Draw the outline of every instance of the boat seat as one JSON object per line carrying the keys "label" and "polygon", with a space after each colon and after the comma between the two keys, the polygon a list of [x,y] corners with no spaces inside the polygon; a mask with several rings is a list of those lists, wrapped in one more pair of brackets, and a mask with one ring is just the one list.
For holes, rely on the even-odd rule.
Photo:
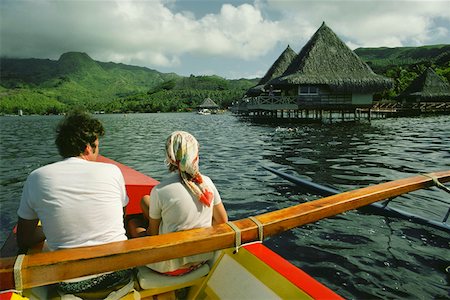
{"label": "boat seat", "polygon": [[[36,287],[23,291],[24,299],[39,300],[43,299],[62,300],[81,300],[85,299],[76,295],[70,294],[65,294],[61,293],[57,290],[55,285],[48,285],[46,286]],[[116,291],[112,289],[108,291],[94,292],[86,293],[82,294],[88,298],[86,299],[96,299],[113,300],[122,299],[128,295],[133,296],[132,300],[136,299],[133,294],[138,292],[134,290],[134,279],[131,279],[129,282]]]}
{"label": "boat seat", "polygon": [[[311,300],[313,298],[273,268],[250,252],[246,248],[242,248],[236,253],[234,248],[222,251],[222,254],[200,287],[191,293],[192,299],[287,299],[294,299]],[[260,243],[252,246],[260,247]]]}
{"label": "boat seat", "polygon": [[178,276],[169,276],[158,273],[145,266],[137,267],[137,280],[142,291],[139,291],[142,297],[161,294],[167,292],[176,290],[197,285],[202,283],[204,278],[209,272],[210,268],[208,264],[203,264],[201,267],[191,272],[184,275]]}

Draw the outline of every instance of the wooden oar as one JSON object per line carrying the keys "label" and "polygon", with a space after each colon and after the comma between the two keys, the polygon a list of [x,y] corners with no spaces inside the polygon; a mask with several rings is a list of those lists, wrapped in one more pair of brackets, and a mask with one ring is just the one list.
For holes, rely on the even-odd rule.
{"label": "wooden oar", "polygon": [[[139,238],[121,242],[116,242],[98,246],[61,250],[51,252],[26,255],[20,267],[16,263],[18,271],[16,271],[17,283],[14,282],[14,258],[4,258],[0,260],[0,282],[1,290],[16,288],[28,288],[50,284],[78,277],[140,266],[153,262],[217,250],[235,246],[235,232],[228,224],[222,224],[209,228],[196,229],[157,236]],[[351,191],[309,202],[257,216],[257,220],[262,224],[264,237],[275,235],[295,227],[310,223],[381,200],[393,197],[419,189],[431,187],[432,183],[431,178],[420,175]],[[244,219],[233,222],[235,226],[241,230],[241,242],[245,243],[258,240],[258,226],[250,219]],[[430,173],[443,182],[450,182],[450,171]]]}
{"label": "wooden oar", "polygon": [[[445,223],[448,218],[449,213],[450,209],[449,209],[442,222],[426,219],[418,215],[395,208],[387,206],[387,203],[372,203],[365,207],[364,208],[373,212],[379,213],[384,215],[388,215],[393,217],[397,217],[409,220],[425,225],[433,226],[433,227],[447,231],[450,231],[450,224]],[[335,189],[310,181],[294,176],[272,168],[270,167],[262,166],[267,170],[281,177],[302,187],[306,190],[315,193],[317,193],[322,196],[326,196],[333,195],[341,193],[341,192]],[[445,189],[441,187],[438,188]]]}

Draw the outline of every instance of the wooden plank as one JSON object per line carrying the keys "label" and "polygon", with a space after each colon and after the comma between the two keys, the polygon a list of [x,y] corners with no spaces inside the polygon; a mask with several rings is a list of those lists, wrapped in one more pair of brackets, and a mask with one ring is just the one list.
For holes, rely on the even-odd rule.
{"label": "wooden plank", "polygon": [[[23,261],[22,270],[22,284],[23,288],[45,285],[68,279],[105,272],[129,268],[178,257],[182,254],[189,255],[234,247],[235,233],[226,223],[212,227],[196,229],[157,236],[140,238],[98,246],[61,250],[52,252],[27,255]],[[350,210],[361,207],[374,202],[393,197],[419,189],[430,187],[432,183],[431,178],[420,175],[414,177],[406,178],[335,195],[257,216],[257,218],[263,225],[265,237],[275,235],[287,230]],[[241,230],[242,243],[258,240],[258,229],[254,222],[248,218],[232,222]],[[13,271],[10,260],[2,259],[0,263],[0,274],[4,277],[11,278]],[[450,171],[428,174],[439,178],[441,182],[450,182]],[[1,291],[15,287],[10,283],[2,283]]]}
{"label": "wooden plank", "polygon": [[13,270],[16,257],[8,257],[6,258],[1,258],[0,261],[0,291],[2,291],[12,289],[15,287],[14,276],[14,274]]}

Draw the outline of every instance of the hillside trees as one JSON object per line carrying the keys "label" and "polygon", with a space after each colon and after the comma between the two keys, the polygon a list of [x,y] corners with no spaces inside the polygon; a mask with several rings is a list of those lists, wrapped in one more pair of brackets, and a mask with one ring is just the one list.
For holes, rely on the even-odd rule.
{"label": "hillside trees", "polygon": [[147,68],[114,63],[107,63],[95,61],[85,53],[75,52],[69,52],[64,54],[56,61],[45,59],[23,59],[1,58],[2,73],[0,71],[0,113],[7,114],[15,114],[19,109],[28,114],[38,114],[61,113],[66,111],[75,106],[81,106],[92,111],[119,112],[151,112],[188,111],[193,109],[207,97],[211,97],[220,105],[225,108],[233,101],[241,97],[247,89],[255,84],[255,80],[242,79],[238,80],[228,80],[218,76],[194,76],[184,77],[171,73],[163,73]]}
{"label": "hillside trees", "polygon": [[19,110],[22,110],[24,114],[58,114],[65,111],[65,104],[60,102],[52,95],[39,90],[22,90],[18,91],[12,90],[7,90],[3,89],[1,92],[2,96],[0,103],[0,112],[6,114],[17,114]]}
{"label": "hillside trees", "polygon": [[212,99],[222,108],[226,108],[231,105],[232,102],[242,97],[243,91],[239,89],[218,91],[210,90],[184,89],[178,90],[160,90],[156,92],[148,93],[139,93],[110,102],[105,109],[108,112],[171,112],[190,111],[203,102],[204,99],[208,97]]}

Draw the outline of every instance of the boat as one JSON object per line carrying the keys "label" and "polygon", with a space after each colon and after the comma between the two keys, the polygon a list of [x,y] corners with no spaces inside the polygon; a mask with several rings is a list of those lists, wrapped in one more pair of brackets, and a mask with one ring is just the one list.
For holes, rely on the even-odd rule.
{"label": "boat", "polygon": [[201,110],[197,111],[197,114],[204,115],[210,115],[211,113],[212,112],[208,109],[199,109]]}
{"label": "boat", "polygon": [[[136,268],[136,279],[126,291],[115,299],[136,299],[149,297],[170,291],[187,291],[185,297],[191,299],[343,299],[339,295],[298,268],[271,250],[264,246],[264,238],[350,210],[358,208],[419,189],[430,188],[434,183],[432,177],[443,183],[450,181],[450,170],[410,177],[333,195],[279,210],[206,228],[201,228],[161,235],[138,238],[103,245],[44,252],[38,248],[32,249],[25,254],[17,254],[14,230],[3,246],[0,261],[0,299],[20,299],[18,295],[31,298],[50,298],[55,295],[51,284],[79,277],[130,268]],[[127,218],[141,217],[139,200],[159,182],[125,165],[99,155],[99,161],[116,164],[123,173],[130,202],[126,209]],[[186,275],[173,277],[161,275],[143,266],[150,263],[179,257],[208,252],[216,251],[216,259]]]}

